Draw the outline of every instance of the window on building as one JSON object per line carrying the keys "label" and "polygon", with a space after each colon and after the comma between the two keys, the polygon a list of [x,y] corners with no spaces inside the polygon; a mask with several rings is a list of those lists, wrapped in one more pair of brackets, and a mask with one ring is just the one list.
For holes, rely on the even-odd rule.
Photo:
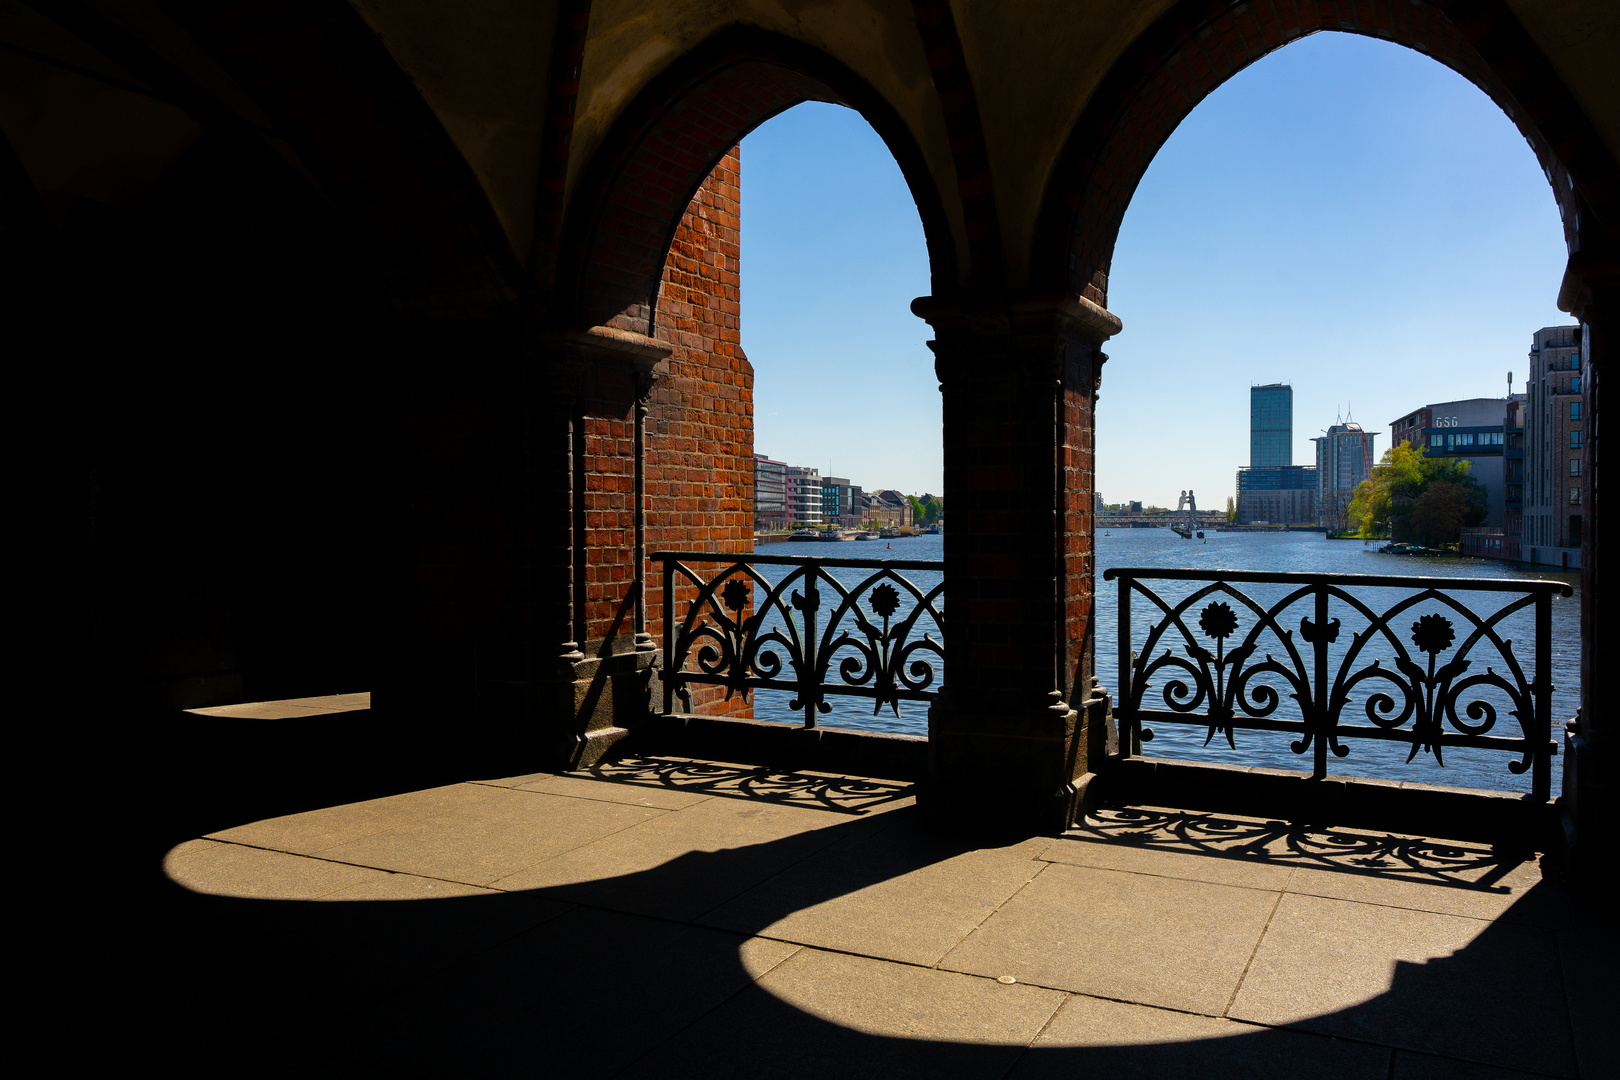
{"label": "window on building", "polygon": [[1582,433],[1579,429],[1570,431],[1570,449],[1578,449],[1582,446],[1581,439]]}
{"label": "window on building", "polygon": [[1569,386],[1569,392],[1573,394],[1577,394],[1581,392],[1580,385],[1580,376],[1576,376],[1571,378]]}
{"label": "window on building", "polygon": [[1573,477],[1581,476],[1581,459],[1573,457],[1570,461],[1570,468],[1569,475]]}
{"label": "window on building", "polygon": [[1582,493],[1580,488],[1572,488],[1569,493],[1569,503],[1577,505],[1582,503]]}
{"label": "window on building", "polygon": [[1572,402],[1570,405],[1570,419],[1577,420],[1581,418],[1581,402]]}

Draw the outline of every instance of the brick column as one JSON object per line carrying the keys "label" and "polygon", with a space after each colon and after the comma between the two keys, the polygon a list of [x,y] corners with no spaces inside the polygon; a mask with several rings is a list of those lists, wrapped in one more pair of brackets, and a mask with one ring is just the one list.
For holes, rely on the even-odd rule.
{"label": "brick column", "polygon": [[1608,519],[1609,506],[1603,496],[1601,460],[1604,433],[1600,418],[1602,371],[1620,348],[1620,255],[1587,251],[1572,255],[1560,293],[1558,305],[1581,321],[1586,368],[1583,467],[1588,482],[1581,547],[1581,704],[1579,718],[1568,726],[1565,737],[1563,802],[1569,874],[1580,883],[1596,885],[1607,880],[1620,844],[1620,718],[1608,709],[1602,672],[1608,634],[1601,601],[1604,559],[1600,548],[1605,537],[1620,535]]}
{"label": "brick column", "polygon": [[1083,298],[1000,296],[986,303],[982,298],[921,298],[912,309],[931,323],[944,412],[945,495],[950,507],[945,555],[947,660],[941,696],[930,712],[930,768],[923,798],[931,810],[953,816],[1015,818],[1060,828],[1073,819],[1108,740],[1107,700],[1093,680],[1093,406],[1104,356],[1099,345],[1121,328],[1117,317]]}
{"label": "brick column", "polygon": [[[534,711],[539,727],[541,765],[572,770],[593,764],[650,712],[650,683],[658,652],[645,628],[642,538],[645,532],[644,443],[641,430],[658,363],[668,357],[670,347],[629,331],[597,327],[587,332],[560,334],[545,341],[542,384],[537,404],[536,475],[540,479],[534,561],[539,633],[534,644],[536,674]],[[630,608],[630,619],[605,620],[592,614],[600,608]],[[621,402],[600,392],[603,384],[629,387],[628,399]],[[591,429],[624,425],[628,439],[604,438]],[[620,544],[610,517],[623,517],[627,543]]]}

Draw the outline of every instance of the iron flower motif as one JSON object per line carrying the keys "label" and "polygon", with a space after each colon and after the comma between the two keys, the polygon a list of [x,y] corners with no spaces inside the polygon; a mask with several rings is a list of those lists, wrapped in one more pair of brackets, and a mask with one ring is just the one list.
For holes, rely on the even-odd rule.
{"label": "iron flower motif", "polygon": [[1412,624],[1412,639],[1415,646],[1420,650],[1433,656],[1446,649],[1452,644],[1455,635],[1450,621],[1439,614],[1428,614]]}
{"label": "iron flower motif", "polygon": [[879,617],[887,619],[898,609],[900,598],[898,591],[890,584],[879,584],[870,594],[870,602],[872,609]]}
{"label": "iron flower motif", "polygon": [[1237,618],[1230,606],[1223,602],[1212,602],[1203,609],[1199,621],[1200,627],[1206,635],[1218,641],[1234,633],[1237,628]]}
{"label": "iron flower motif", "polygon": [[749,600],[749,590],[745,582],[739,579],[733,579],[722,588],[722,600],[726,607],[733,612],[740,612],[747,604]]}

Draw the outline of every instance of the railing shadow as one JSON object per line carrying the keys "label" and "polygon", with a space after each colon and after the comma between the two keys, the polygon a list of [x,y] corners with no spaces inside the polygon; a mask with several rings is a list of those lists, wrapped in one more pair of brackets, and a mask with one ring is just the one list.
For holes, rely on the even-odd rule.
{"label": "railing shadow", "polygon": [[914,795],[915,784],[828,774],[786,772],[760,767],[663,756],[629,755],[600,763],[587,771],[592,777],[620,784],[686,791],[727,798],[746,799],[784,805],[807,806],[849,814],[863,814]]}
{"label": "railing shadow", "polygon": [[1352,829],[1317,829],[1300,823],[1151,808],[1096,808],[1068,834],[1077,838],[1110,842],[1135,847],[1397,879],[1444,887],[1505,892],[1499,881],[1526,860],[1524,852],[1479,845]]}

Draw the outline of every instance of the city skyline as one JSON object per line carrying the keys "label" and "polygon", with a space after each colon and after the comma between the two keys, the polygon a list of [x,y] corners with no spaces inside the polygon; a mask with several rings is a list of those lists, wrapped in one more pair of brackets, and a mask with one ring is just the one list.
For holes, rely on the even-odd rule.
{"label": "city skyline", "polygon": [[[1473,85],[1417,52],[1354,35],[1319,34],[1266,57],[1208,96],[1161,149],[1126,211],[1111,272],[1109,302],[1125,330],[1108,344],[1097,415],[1097,488],[1168,506],[1183,488],[1199,489],[1211,506],[1233,492],[1233,470],[1248,461],[1247,394],[1252,383],[1290,382],[1295,390],[1292,460],[1314,461],[1313,439],[1341,419],[1379,428],[1425,402],[1504,395],[1509,370],[1522,383],[1532,333],[1569,320],[1553,304],[1565,257],[1556,203],[1532,153],[1508,118]],[[930,291],[921,226],[896,164],[860,116],[836,106],[809,103],[771,120],[743,141],[742,343],[756,369],[756,441],[777,456],[823,462],[833,447],[841,475],[880,470],[900,490],[942,491],[938,395],[926,325],[908,313],[909,300]]]}

